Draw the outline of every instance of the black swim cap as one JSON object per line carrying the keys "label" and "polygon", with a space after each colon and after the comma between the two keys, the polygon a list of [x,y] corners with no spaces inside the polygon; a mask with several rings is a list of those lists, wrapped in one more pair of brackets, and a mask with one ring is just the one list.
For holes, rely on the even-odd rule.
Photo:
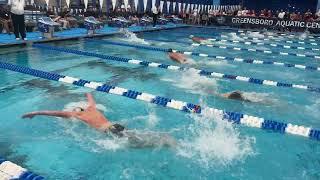
{"label": "black swim cap", "polygon": [[110,129],[110,132],[120,137],[124,136],[123,135],[122,131],[126,130],[125,129],[125,127],[119,124],[114,124],[110,127],[109,131]]}
{"label": "black swim cap", "polygon": [[227,97],[231,99],[242,100],[244,99],[241,92],[236,91],[231,93],[229,93],[231,94]]}

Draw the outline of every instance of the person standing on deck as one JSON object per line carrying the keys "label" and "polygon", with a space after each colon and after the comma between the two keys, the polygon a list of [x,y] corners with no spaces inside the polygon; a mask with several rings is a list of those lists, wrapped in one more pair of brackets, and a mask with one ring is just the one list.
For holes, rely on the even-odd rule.
{"label": "person standing on deck", "polygon": [[155,5],[152,9],[153,17],[153,27],[157,26],[156,25],[159,12],[157,7]]}
{"label": "person standing on deck", "polygon": [[8,5],[10,6],[11,12],[11,16],[14,29],[14,33],[16,38],[16,40],[20,40],[20,35],[23,40],[27,40],[26,37],[25,27],[24,8],[25,4],[25,0],[8,0]]}

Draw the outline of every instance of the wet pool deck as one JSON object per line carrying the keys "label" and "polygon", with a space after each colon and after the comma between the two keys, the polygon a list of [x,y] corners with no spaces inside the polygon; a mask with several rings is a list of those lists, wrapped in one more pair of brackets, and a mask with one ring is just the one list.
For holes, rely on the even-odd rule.
{"label": "wet pool deck", "polygon": [[[20,40],[16,40],[14,35],[12,33],[11,35],[5,34],[0,34],[0,47],[5,47],[19,45],[25,45],[29,43],[49,42],[53,41],[57,41],[75,39],[91,37],[95,37],[113,35],[119,33],[119,28],[105,26],[103,29],[98,30],[96,34],[91,36],[87,35],[87,30],[83,28],[73,28],[69,30],[60,31],[55,33],[54,35],[55,37],[51,39],[45,39],[41,38],[41,33],[39,32],[28,32],[27,35],[27,41]],[[151,26],[138,26],[128,27],[129,31],[134,32],[154,31],[179,28],[188,27],[188,25],[178,24],[168,24],[166,25],[157,25],[155,28]]]}

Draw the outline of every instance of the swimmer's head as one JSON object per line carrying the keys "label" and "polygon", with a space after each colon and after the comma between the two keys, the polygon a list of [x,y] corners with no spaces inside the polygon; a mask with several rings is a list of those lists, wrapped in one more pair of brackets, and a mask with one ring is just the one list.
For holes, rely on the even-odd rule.
{"label": "swimmer's head", "polygon": [[190,35],[189,38],[193,38],[194,36],[195,35]]}
{"label": "swimmer's head", "polygon": [[238,91],[233,91],[235,92],[231,92],[228,97],[230,99],[240,100],[244,100],[242,93]]}
{"label": "swimmer's head", "polygon": [[77,107],[72,110],[75,112],[81,112],[86,111],[84,109],[80,107]]}
{"label": "swimmer's head", "polygon": [[116,135],[120,137],[124,136],[123,135],[123,131],[125,130],[125,127],[119,124],[113,124],[109,129],[111,133]]}

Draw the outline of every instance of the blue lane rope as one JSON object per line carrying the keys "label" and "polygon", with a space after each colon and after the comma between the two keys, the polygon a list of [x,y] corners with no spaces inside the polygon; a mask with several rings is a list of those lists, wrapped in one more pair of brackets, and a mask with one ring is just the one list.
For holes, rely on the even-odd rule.
{"label": "blue lane rope", "polygon": [[5,159],[0,157],[0,179],[7,180],[11,179],[24,180],[42,180],[45,178],[29,171],[28,170],[17,165]]}
{"label": "blue lane rope", "polygon": [[[282,66],[288,68],[296,68],[302,70],[306,70],[315,72],[316,71],[320,71],[320,67],[314,66],[309,66],[298,64],[285,63],[281,62],[273,61],[265,61],[257,59],[247,59],[236,57],[217,56],[212,55],[208,55],[208,57],[215,58],[215,59],[224,60],[232,62],[236,62],[243,63],[261,65],[269,65]],[[168,42],[184,44],[188,44],[186,42],[178,41],[163,40],[159,40],[151,39],[153,41],[164,42],[168,43]],[[196,46],[209,46],[210,48],[210,44],[200,44],[194,43],[191,45]]]}
{"label": "blue lane rope", "polygon": [[50,72],[47,72],[30,68],[12,64],[3,62],[0,62],[0,68],[25,74],[49,80],[61,82],[71,84],[76,86],[87,87],[98,91],[143,101],[154,104],[160,106],[182,111],[183,112],[200,114],[206,111],[223,115],[224,119],[232,122],[236,124],[241,124],[248,127],[259,128],[265,130],[269,130],[280,133],[285,134],[285,133],[295,135],[307,137],[311,139],[320,140],[320,130],[314,129],[310,127],[307,127],[295,125],[289,123],[279,122],[271,120],[267,120],[259,117],[250,116],[242,113],[234,112],[223,111],[218,109],[212,108],[208,108],[202,109],[201,106],[169,98],[154,95],[133,90],[130,90],[123,88],[86,80],[58,74]]}
{"label": "blue lane rope", "polygon": [[181,71],[191,69],[195,70],[200,75],[209,77],[214,78],[220,78],[232,80],[236,80],[254,84],[270,86],[279,87],[293,88],[306,90],[314,92],[320,93],[320,88],[309,86],[304,85],[279,82],[268,80],[259,79],[250,77],[238,76],[237,75],[225,74],[198,69],[192,68],[187,68],[179,66],[175,66],[164,64],[157,63],[149,61],[145,61],[132,59],[121,57],[112,56],[99,54],[71,49],[62,48],[56,47],[40,44],[33,44],[33,46],[37,48],[50,50],[69,53],[86,56],[95,57],[107,60],[117,61],[131,64],[135,64],[148,67],[152,67],[173,70],[179,70]]}
{"label": "blue lane rope", "polygon": [[[126,58],[122,57],[118,57],[106,55],[99,54],[83,51],[71,49],[55,47],[41,44],[33,44],[33,46],[37,48],[50,50],[69,53],[87,56],[100,58],[102,59],[116,61],[139,65],[148,67],[152,67],[173,70],[179,70],[181,71],[191,69],[195,70],[200,75],[209,77],[214,78],[220,78],[232,80],[236,80],[244,82],[262,85],[277,87],[293,88],[307,90],[313,92],[315,92],[320,93],[320,88],[309,86],[289,83],[279,82],[269,80],[257,79],[256,78],[240,76],[236,75],[224,74],[216,72],[212,72],[204,70],[192,68],[187,68],[179,66],[175,66],[164,64],[157,63],[149,61],[144,61]],[[136,47],[138,46],[134,45],[132,45]],[[162,50],[166,51],[166,49]]]}
{"label": "blue lane rope", "polygon": [[[292,40],[283,40],[277,39],[261,38],[251,37],[243,36],[245,37],[240,37],[246,40],[257,41],[273,41],[286,43],[293,44],[304,44],[309,45],[318,46],[319,44],[315,42],[307,42],[300,40],[301,41],[295,40],[296,41]],[[229,39],[230,37],[226,35],[221,35],[221,38],[227,38]]]}
{"label": "blue lane rope", "polygon": [[311,48],[299,46],[293,46],[278,44],[274,43],[258,42],[247,41],[239,40],[233,40],[217,38],[210,38],[207,40],[212,41],[218,43],[222,43],[226,42],[233,43],[237,43],[247,45],[264,45],[272,47],[279,47],[285,49],[290,49],[303,50],[316,51],[320,51],[320,49],[318,48]]}

